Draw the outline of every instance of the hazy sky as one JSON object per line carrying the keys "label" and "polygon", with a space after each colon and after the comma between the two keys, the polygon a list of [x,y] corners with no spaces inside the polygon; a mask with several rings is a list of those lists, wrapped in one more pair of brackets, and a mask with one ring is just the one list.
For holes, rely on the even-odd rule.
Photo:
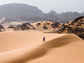
{"label": "hazy sky", "polygon": [[74,11],[82,13],[80,12],[84,12],[84,0],[0,0],[0,5],[4,4],[13,3],[21,3],[30,5],[35,6],[37,7],[45,13],[47,13],[52,10],[56,11],[58,13],[70,11],[74,12]]}

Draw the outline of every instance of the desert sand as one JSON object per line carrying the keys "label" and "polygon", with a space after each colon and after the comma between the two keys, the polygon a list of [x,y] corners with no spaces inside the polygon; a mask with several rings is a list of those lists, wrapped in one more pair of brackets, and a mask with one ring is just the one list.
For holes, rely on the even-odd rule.
{"label": "desert sand", "polygon": [[[0,35],[0,63],[84,63],[84,40],[73,34],[63,34],[49,33],[45,33],[38,31],[16,31],[14,32],[1,32]],[[45,35],[46,41],[47,42],[42,42],[42,40]]]}

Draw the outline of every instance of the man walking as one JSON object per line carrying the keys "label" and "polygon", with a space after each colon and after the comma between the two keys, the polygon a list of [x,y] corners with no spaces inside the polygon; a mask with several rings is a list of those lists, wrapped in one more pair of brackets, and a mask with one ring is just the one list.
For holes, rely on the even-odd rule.
{"label": "man walking", "polygon": [[43,38],[43,42],[45,42],[45,35]]}

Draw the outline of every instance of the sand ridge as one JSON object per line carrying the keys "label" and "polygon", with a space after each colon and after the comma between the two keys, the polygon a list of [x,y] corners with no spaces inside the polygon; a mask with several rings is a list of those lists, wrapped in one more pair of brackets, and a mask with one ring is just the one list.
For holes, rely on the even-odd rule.
{"label": "sand ridge", "polygon": [[[66,51],[66,49],[69,49],[70,52],[70,54],[73,49],[74,53],[79,52],[76,50],[76,52],[74,50],[75,47],[77,47],[77,49],[82,51],[82,53],[84,52],[83,50],[80,49],[83,49],[84,46],[83,45],[84,45],[84,43],[83,44],[84,40],[83,40],[75,35],[74,34],[68,34],[68,35],[60,35],[57,38],[56,35],[52,35],[52,36],[50,35],[51,36],[50,39],[52,36],[55,36],[55,37],[53,37],[53,39],[47,41],[48,42],[40,43],[37,45],[37,44],[35,44],[35,43],[39,43],[35,41],[35,43],[34,44],[35,46],[32,47],[32,45],[31,46],[26,46],[26,47],[19,48],[14,50],[7,51],[0,53],[0,62],[2,62],[2,63],[25,63],[26,62],[26,63],[51,63],[51,60],[53,60],[54,63],[58,62],[56,60],[62,60],[61,56],[64,56],[61,54],[61,56],[59,54],[60,54],[59,50],[62,52],[64,51],[64,52],[66,52],[65,57],[67,54],[68,51]],[[81,51],[80,54],[81,54],[80,58],[83,59],[84,58],[84,55],[83,54],[81,54]],[[60,57],[57,58],[57,57],[55,57],[57,55],[58,56],[59,55]],[[74,63],[79,62],[79,61],[74,61]],[[34,33],[38,33],[39,34],[39,32],[34,32]],[[61,61],[58,61],[59,63],[61,63]],[[78,48],[79,45],[80,47]],[[74,54],[72,53],[72,55]],[[70,59],[68,58],[68,60]],[[50,57],[47,57],[50,56]],[[75,58],[78,59],[78,58]],[[48,59],[51,59],[51,60]],[[17,34],[15,33],[15,34]],[[74,47],[72,48],[72,47]],[[56,54],[56,53],[58,53]],[[45,58],[47,58],[45,59]],[[21,33],[22,34],[22,33]],[[40,34],[41,35],[41,34]],[[43,35],[43,34],[42,34]],[[47,35],[46,36],[47,36]],[[49,35],[48,35],[49,36]],[[48,38],[49,39],[49,38]],[[30,45],[30,44],[29,44]],[[62,50],[62,51],[61,50]],[[54,54],[53,54],[54,53]],[[58,54],[58,55],[57,55]],[[74,55],[75,55],[75,54]],[[82,55],[83,55],[83,56]],[[71,57],[71,56],[70,56]],[[73,57],[73,56],[72,57]],[[53,59],[54,58],[54,59]],[[56,58],[56,59],[55,59]],[[65,60],[65,59],[64,59]],[[84,62],[84,61],[83,61]],[[64,63],[64,62],[63,63]]]}

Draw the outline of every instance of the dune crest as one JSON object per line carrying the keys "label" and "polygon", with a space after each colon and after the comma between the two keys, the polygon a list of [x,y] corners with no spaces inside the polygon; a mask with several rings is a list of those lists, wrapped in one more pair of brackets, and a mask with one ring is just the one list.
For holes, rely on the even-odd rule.
{"label": "dune crest", "polygon": [[[11,51],[6,53],[0,53],[0,62],[2,62],[2,63],[24,63],[25,62],[27,62],[37,58],[45,57],[45,55],[48,53],[48,51],[52,50],[53,48],[58,48],[58,47],[61,47],[73,42],[76,42],[77,41],[77,42],[83,42],[83,40],[75,35],[73,34],[69,34],[69,35],[63,35],[63,36],[50,40],[44,43],[39,45],[39,46],[37,46],[31,49],[31,50],[28,49],[27,48],[22,49],[23,52],[22,52],[19,54],[19,52],[16,51],[19,51],[19,49],[12,52]],[[12,56],[11,54],[15,55],[15,56]],[[9,58],[7,56],[9,56]],[[2,54],[4,54],[2,55]],[[6,56],[4,57],[4,56]],[[25,51],[24,50],[25,50]],[[16,53],[17,52],[17,53]],[[11,56],[10,56],[11,55]]]}

